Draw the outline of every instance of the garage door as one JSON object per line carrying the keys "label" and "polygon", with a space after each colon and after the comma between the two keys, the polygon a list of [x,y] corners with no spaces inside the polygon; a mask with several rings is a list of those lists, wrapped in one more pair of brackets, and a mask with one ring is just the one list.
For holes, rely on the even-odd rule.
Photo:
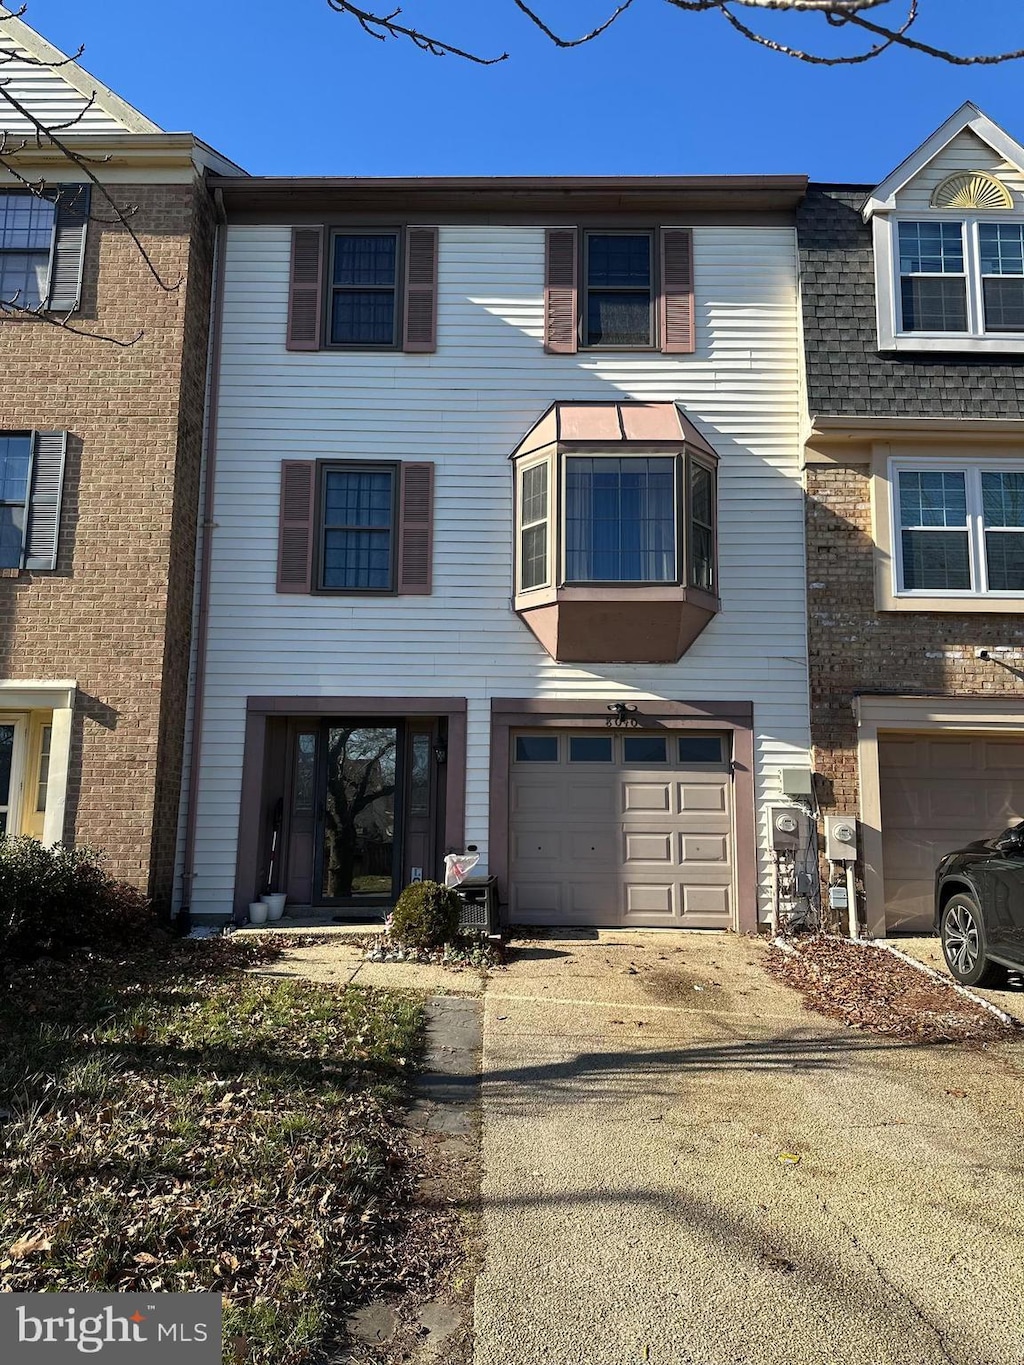
{"label": "garage door", "polygon": [[510,813],[510,909],[512,922],[609,926],[731,927],[733,915],[732,787],[728,735],[714,733],[573,731],[519,731],[512,735]]}
{"label": "garage door", "polygon": [[973,840],[989,837],[1024,817],[1024,736],[956,734],[937,736],[906,734],[879,736],[879,764],[883,858],[887,925],[890,930],[928,929],[932,923],[934,872],[940,856]]}

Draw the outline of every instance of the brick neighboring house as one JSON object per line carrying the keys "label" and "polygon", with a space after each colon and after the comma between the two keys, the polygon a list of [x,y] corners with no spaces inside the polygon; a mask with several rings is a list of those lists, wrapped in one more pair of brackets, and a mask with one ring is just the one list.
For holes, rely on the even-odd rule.
{"label": "brick neighboring house", "polygon": [[[112,871],[167,905],[170,893],[182,763],[214,243],[214,210],[205,182],[209,172],[237,174],[238,169],[189,134],[166,134],[74,63],[52,68],[61,55],[23,23],[0,8],[0,55],[5,83],[22,105],[58,125],[83,116],[60,136],[89,162],[118,204],[138,206],[130,221],[157,273],[176,288],[162,289],[127,232],[114,222],[101,190],[56,149],[27,139],[14,158],[20,176],[46,181],[46,200],[30,195],[14,175],[0,171],[0,297],[34,304],[46,298],[52,319],[71,315],[72,327],[124,340],[142,332],[139,342],[123,348],[4,310],[0,320],[0,831],[92,844],[110,854]],[[11,105],[0,104],[0,128],[16,139],[32,127]]]}
{"label": "brick neighboring house", "polygon": [[930,926],[934,869],[939,856],[969,839],[992,835],[1024,813],[1024,149],[968,103],[879,186],[812,185],[798,214],[810,433],[806,449],[809,656],[814,756],[824,810],[859,816],[866,925],[872,935]]}

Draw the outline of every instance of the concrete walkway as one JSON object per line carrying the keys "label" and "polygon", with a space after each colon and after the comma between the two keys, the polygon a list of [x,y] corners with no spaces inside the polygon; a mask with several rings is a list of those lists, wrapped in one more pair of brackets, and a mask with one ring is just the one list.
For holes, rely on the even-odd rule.
{"label": "concrete walkway", "polygon": [[538,940],[490,982],[485,996],[483,1229],[488,1257],[476,1291],[476,1365],[632,1365],[1019,1365],[1024,1356],[1024,1238],[1020,1209],[1024,1138],[1020,1064],[1014,1049],[919,1048],[840,1028],[803,1010],[798,996],[772,982],[759,967],[762,943],[726,936],[603,933],[598,937]]}

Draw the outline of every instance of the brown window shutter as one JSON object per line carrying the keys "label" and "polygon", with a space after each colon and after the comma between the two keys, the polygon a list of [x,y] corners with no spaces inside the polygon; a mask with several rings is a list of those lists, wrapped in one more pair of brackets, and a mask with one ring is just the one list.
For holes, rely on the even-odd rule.
{"label": "brown window shutter", "polygon": [[544,346],[547,353],[576,354],[578,342],[577,229],[547,229],[545,248],[545,321]]}
{"label": "brown window shutter", "polygon": [[314,461],[283,461],[282,467],[277,582],[277,591],[281,593],[310,593],[312,589],[312,569],[315,516],[316,466]]}
{"label": "brown window shutter", "polygon": [[660,301],[661,351],[668,353],[693,353],[695,349],[695,324],[692,231],[688,229],[664,228],[661,232],[661,297]]}
{"label": "brown window shutter", "polygon": [[398,593],[403,594],[430,594],[432,589],[433,534],[433,499],[434,467],[433,463],[403,463],[401,467],[400,502],[398,537]]}
{"label": "brown window shutter", "polygon": [[319,350],[321,345],[323,275],[323,245],[324,231],[322,227],[292,229],[292,237],[287,334],[286,348],[290,350],[305,351]]}
{"label": "brown window shutter", "polygon": [[404,319],[403,326],[403,350],[407,352],[426,353],[436,351],[437,313],[438,233],[436,227],[408,227],[406,234]]}

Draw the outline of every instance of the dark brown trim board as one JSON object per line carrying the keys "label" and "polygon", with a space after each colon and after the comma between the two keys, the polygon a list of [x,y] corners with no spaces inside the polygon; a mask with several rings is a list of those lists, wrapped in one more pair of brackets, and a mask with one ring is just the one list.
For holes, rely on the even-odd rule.
{"label": "dark brown trim board", "polygon": [[[742,933],[758,931],[757,868],[754,786],[753,702],[637,701],[637,718],[644,728],[732,730],[733,738],[735,846],[737,910],[733,929]],[[609,700],[579,701],[552,701],[533,698],[493,698],[491,702],[491,752],[488,871],[498,878],[499,893],[507,905],[509,862],[509,781],[510,731],[522,727],[591,728],[607,724]]]}
{"label": "dark brown trim board", "polygon": [[245,739],[233,909],[239,916],[258,892],[258,856],[260,833],[266,720],[272,716],[307,717],[356,716],[406,718],[428,716],[446,719],[448,728],[446,788],[442,848],[461,851],[465,842],[465,807],[467,732],[465,698],[441,697],[350,697],[252,696],[246,699]]}

